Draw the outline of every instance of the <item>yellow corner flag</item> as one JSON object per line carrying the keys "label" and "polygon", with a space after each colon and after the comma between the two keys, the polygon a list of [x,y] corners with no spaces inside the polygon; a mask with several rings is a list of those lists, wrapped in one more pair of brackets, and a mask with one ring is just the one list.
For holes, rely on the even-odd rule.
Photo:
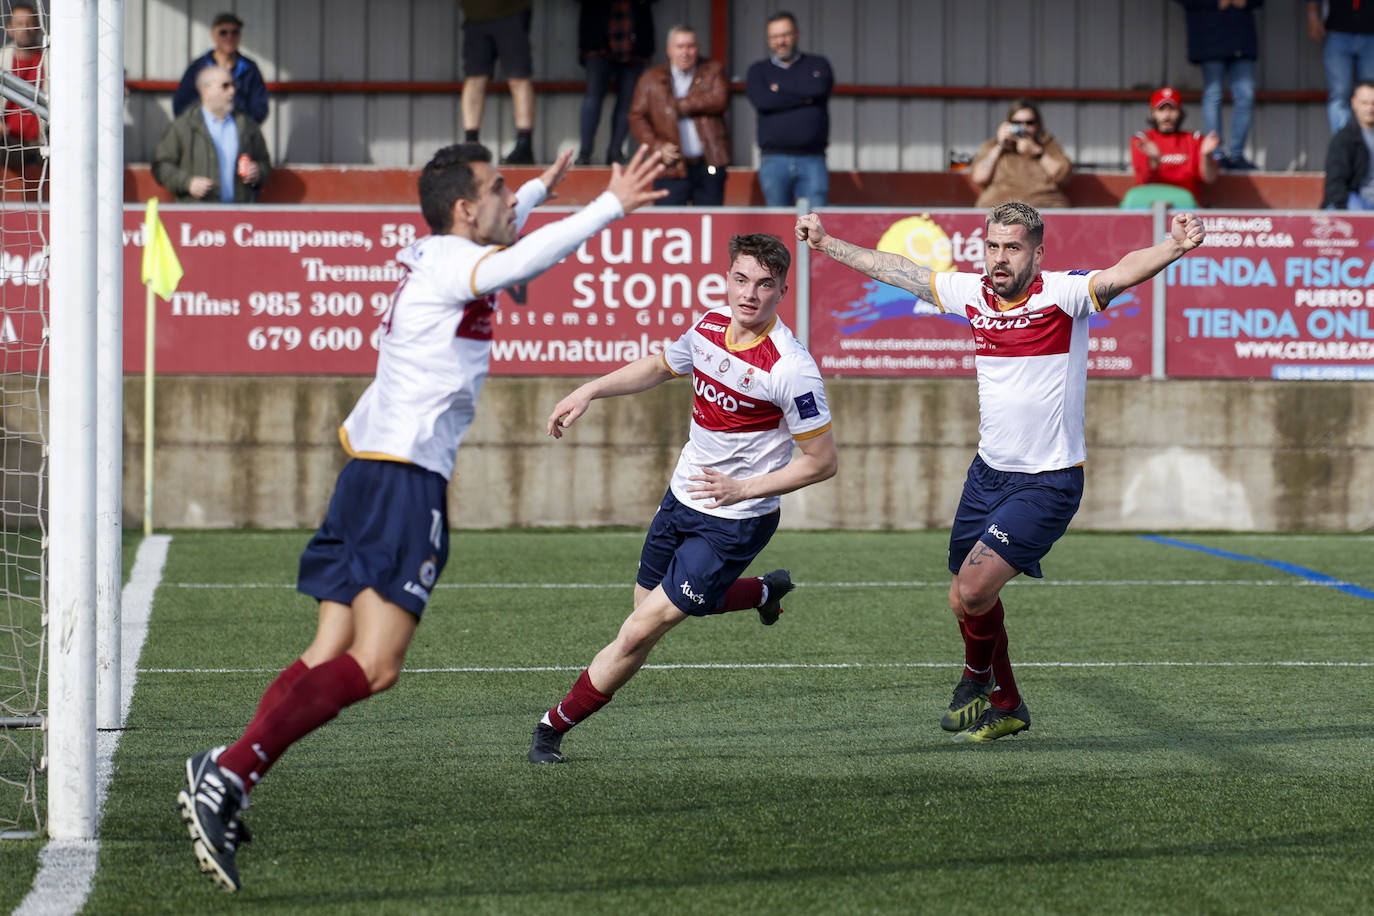
{"label": "yellow corner flag", "polygon": [[152,291],[165,300],[170,301],[170,297],[175,291],[184,273],[175,250],[158,216],[157,198],[150,198],[147,205],[142,266],[142,282],[149,285]]}

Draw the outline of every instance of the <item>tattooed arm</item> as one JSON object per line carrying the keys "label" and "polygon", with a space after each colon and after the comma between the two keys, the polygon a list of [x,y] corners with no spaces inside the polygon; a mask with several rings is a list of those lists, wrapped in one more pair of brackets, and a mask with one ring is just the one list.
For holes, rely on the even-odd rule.
{"label": "tattooed arm", "polygon": [[1119,293],[1152,277],[1173,262],[1202,243],[1205,233],[1201,220],[1194,213],[1179,213],[1174,215],[1170,227],[1170,236],[1154,246],[1130,252],[1110,268],[1098,272],[1092,277],[1093,291],[1098,303],[1104,308]]}
{"label": "tattooed arm", "polygon": [[824,253],[833,259],[872,278],[913,293],[921,299],[931,302],[935,301],[932,289],[932,271],[900,255],[860,247],[839,239],[826,233],[817,214],[811,213],[798,218],[795,228],[797,241],[804,241],[813,249]]}

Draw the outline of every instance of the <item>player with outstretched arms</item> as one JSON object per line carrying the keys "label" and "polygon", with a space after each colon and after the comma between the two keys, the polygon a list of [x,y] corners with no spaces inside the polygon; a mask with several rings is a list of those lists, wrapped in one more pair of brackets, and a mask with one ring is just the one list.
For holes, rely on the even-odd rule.
{"label": "player with outstretched arms", "polygon": [[643,544],[633,596],[633,608],[613,641],[600,650],[566,696],[537,722],[528,758],[534,763],[564,763],[560,742],[567,731],[605,705],[643,665],[656,642],[687,618],[755,608],[765,626],[776,622],[783,596],[793,589],[788,570],[775,570],[759,578],[740,578],[778,526],[780,495],[832,477],[838,465],[824,385],[812,356],[777,317],[792,257],[786,246],[773,235],[751,234],[731,238],[726,307],[712,310],[660,354],[646,356],[578,388],[558,403],[548,420],[548,433],[557,439],[585,413],[594,399],[637,393],[677,377],[691,376],[694,396],[689,436]]}
{"label": "player with outstretched arms", "polygon": [[897,254],[864,249],[827,234],[817,214],[800,216],[795,227],[798,240],[867,276],[911,292],[945,312],[967,315],[974,339],[980,414],[978,453],[969,470],[951,532],[948,566],[953,577],[948,599],[964,640],[965,658],[962,675],[940,724],[960,741],[986,742],[1030,728],[1031,717],[1013,676],[1000,591],[1018,573],[1041,578],[1040,561],[1067,529],[1081,499],[1085,459],[1084,412],[1090,315],[1105,308],[1121,292],[1152,277],[1203,242],[1204,226],[1195,214],[1179,213],[1172,218],[1169,236],[1154,246],[1130,252],[1106,270],[1042,271],[1044,226],[1040,214],[1031,206],[1015,200],[991,209],[986,218],[985,273],[936,273]]}
{"label": "player with outstretched arms", "polygon": [[226,890],[238,889],[237,845],[248,838],[240,816],[250,792],[289,746],[351,705],[394,684],[419,620],[449,555],[446,486],[490,364],[493,313],[499,291],[538,276],[614,220],[663,196],[651,188],[662,169],[656,157],[641,149],[623,169],[615,165],[607,190],[584,208],[517,241],[518,232],[532,208],[546,199],[565,174],[573,153],[566,152],[540,176],[512,192],[481,144],[463,144],[441,148],[421,172],[418,187],[422,212],[432,232],[396,255],[405,271],[382,322],[376,375],[341,426],[339,437],[351,459],[340,473],[323,523],[307,545],[300,561],[298,590],[319,600],[318,629],[309,647],[269,685],[248,728],[235,743],[195,754],[185,762],[187,786],[177,796],[201,869]]}

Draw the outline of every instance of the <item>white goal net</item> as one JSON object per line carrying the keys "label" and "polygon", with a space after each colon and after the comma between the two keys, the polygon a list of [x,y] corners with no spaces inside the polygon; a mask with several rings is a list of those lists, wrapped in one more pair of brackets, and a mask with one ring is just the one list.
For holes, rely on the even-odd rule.
{"label": "white goal net", "polygon": [[0,697],[0,835],[33,835],[42,828],[43,801],[40,774],[45,758],[44,736],[46,616],[44,586],[46,581],[47,367],[47,194],[46,3],[0,0],[0,16],[5,26],[5,42],[0,47],[0,258],[0,456],[3,461],[3,484],[0,488]]}

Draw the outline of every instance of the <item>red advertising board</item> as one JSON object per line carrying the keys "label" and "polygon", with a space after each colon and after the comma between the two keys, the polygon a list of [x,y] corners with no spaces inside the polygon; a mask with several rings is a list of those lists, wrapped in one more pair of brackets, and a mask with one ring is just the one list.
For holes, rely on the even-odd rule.
{"label": "red advertising board", "polygon": [[[973,338],[965,315],[941,314],[935,306],[907,292],[872,280],[823,256],[813,253],[811,273],[810,348],[825,375],[919,375],[948,376],[974,374]],[[983,272],[985,212],[964,210],[921,213],[881,211],[827,213],[822,217],[827,232],[860,246],[899,253],[930,269]],[[1150,245],[1151,221],[1148,214],[1122,213],[1047,213],[1044,269],[1061,270],[1108,267],[1128,251]],[[1151,342],[1150,289],[1148,282],[1117,297],[1109,309],[1091,319],[1089,374],[1100,376],[1138,376],[1150,373]]]}
{"label": "red advertising board", "polygon": [[1203,217],[1208,236],[1200,249],[1168,269],[1166,374],[1183,377],[1246,377],[1294,379],[1374,380],[1374,264],[1369,257],[1374,244],[1374,215],[1327,210],[1306,215],[1210,214]]}
{"label": "red advertising board", "polygon": [[[163,208],[159,210],[186,273],[171,302],[158,301],[156,369],[159,373],[240,374],[370,374],[375,370],[378,320],[401,276],[394,254],[426,230],[417,211],[406,209]],[[791,239],[793,219],[785,215],[726,210],[646,211],[617,221],[525,287],[503,293],[497,318],[492,374],[598,374],[665,346],[710,307],[724,303],[726,245],[734,233],[767,232]],[[144,291],[140,283],[143,211],[131,209],[125,213],[125,372],[142,372]],[[567,214],[542,208],[532,213],[526,232]],[[785,301],[783,321],[794,322],[795,305]]]}

